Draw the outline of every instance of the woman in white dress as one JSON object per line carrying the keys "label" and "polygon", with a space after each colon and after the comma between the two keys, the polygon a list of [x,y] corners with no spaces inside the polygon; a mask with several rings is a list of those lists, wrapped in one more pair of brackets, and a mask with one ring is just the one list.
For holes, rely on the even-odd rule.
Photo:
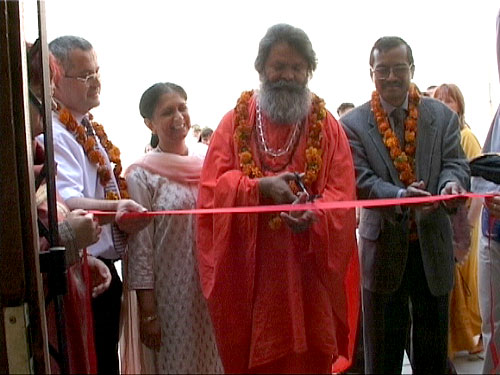
{"label": "woman in white dress", "polygon": [[[156,216],[149,226],[129,238],[127,283],[128,289],[136,292],[138,305],[136,318],[139,322],[140,339],[153,355],[154,369],[143,363],[142,372],[171,373],[222,373],[222,367],[217,350],[212,326],[206,304],[201,291],[197,269],[194,226],[195,218],[191,215]],[[203,160],[190,155],[185,143],[185,138],[191,125],[186,103],[187,95],[180,86],[170,83],[157,83],[143,93],[140,103],[140,111],[146,125],[159,139],[158,146],[127,169],[126,176],[130,197],[151,211],[186,209],[195,208],[200,174]]]}

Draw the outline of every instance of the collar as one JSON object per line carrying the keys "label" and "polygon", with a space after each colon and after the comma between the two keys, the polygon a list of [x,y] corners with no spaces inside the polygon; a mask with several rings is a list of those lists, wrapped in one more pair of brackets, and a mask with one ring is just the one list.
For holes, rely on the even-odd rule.
{"label": "collar", "polygon": [[[397,108],[393,106],[387,102],[380,96],[380,100],[383,108],[387,114],[388,115],[390,115],[394,109],[396,109]],[[399,105],[399,108],[403,108],[407,113],[408,109],[408,93],[407,93],[404,101],[400,107]]]}
{"label": "collar", "polygon": [[73,112],[72,112],[75,119],[80,125],[82,120],[86,115],[87,117],[88,119],[88,113],[83,115],[81,114],[77,114]]}
{"label": "collar", "polygon": [[87,116],[88,117],[89,116],[89,112],[88,112],[84,114],[76,113],[75,111],[71,110],[60,101],[57,99],[53,97],[54,106],[52,110],[57,113],[61,108],[67,108],[71,113],[75,120],[80,124],[83,118],[83,117]]}

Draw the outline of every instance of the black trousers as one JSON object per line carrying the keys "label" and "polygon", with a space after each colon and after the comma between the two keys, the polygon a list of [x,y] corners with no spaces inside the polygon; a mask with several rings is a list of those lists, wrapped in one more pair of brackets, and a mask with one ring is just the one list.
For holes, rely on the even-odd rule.
{"label": "black trousers", "polygon": [[[365,374],[364,357],[363,332],[363,314],[360,308],[358,323],[357,331],[355,341],[356,341],[353,356],[353,360],[352,364],[350,368],[343,373],[350,375]],[[361,301],[361,294],[360,299]]]}
{"label": "black trousers", "polygon": [[101,258],[100,259],[107,265],[110,270],[112,276],[112,280],[109,289],[96,298],[93,298],[92,303],[94,323],[95,341],[95,346],[97,358],[98,374],[119,374],[118,346],[119,338],[119,325],[121,304],[122,288],[122,282],[118,275],[113,261]]}
{"label": "black trousers", "polygon": [[447,369],[448,320],[449,294],[438,296],[433,296],[428,287],[422,262],[419,241],[411,242],[406,268],[400,288],[394,292],[389,294],[375,293],[363,288],[365,369],[367,374],[388,374],[401,373],[403,358],[409,332],[411,312],[411,333],[410,337],[411,355],[410,359],[414,374],[445,374]]}

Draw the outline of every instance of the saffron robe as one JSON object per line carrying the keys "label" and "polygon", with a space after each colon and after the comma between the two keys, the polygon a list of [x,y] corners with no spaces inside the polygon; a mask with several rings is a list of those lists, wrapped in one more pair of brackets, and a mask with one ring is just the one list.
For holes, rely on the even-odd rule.
{"label": "saffron robe", "polygon": [[[335,368],[338,372],[348,367],[352,358],[359,308],[359,269],[355,230],[355,209],[316,210],[317,219],[306,232],[296,234],[283,222],[278,230],[269,227],[270,213],[198,215],[197,239],[199,268],[203,293],[208,300],[220,355],[226,372],[248,372],[251,368],[272,362],[292,353],[303,353],[309,350],[319,351],[340,360]],[[211,208],[273,204],[259,195],[258,180],[249,178],[242,173],[239,164],[237,143],[234,138],[234,109],[223,118],[212,138],[201,175],[198,208]],[[348,141],[341,126],[329,112],[323,123],[321,143],[322,153],[322,167],[310,193],[322,195],[318,201],[355,200],[354,168]],[[310,124],[306,122],[290,160],[284,155],[281,161],[286,167],[281,171],[303,172],[306,164],[305,153]],[[267,123],[264,135],[270,147],[277,148],[287,143],[294,127]],[[277,174],[262,167],[263,157],[268,165],[273,161],[259,153],[254,130],[251,141],[253,159],[266,176]],[[255,95],[249,102],[249,121],[255,124]]]}

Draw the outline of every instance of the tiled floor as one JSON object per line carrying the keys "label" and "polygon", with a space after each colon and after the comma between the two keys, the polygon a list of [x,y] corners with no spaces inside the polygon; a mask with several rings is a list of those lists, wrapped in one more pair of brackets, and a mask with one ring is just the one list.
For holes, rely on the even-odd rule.
{"label": "tiled floor", "polygon": [[480,374],[482,369],[483,361],[483,357],[484,353],[474,355],[470,355],[466,352],[460,352],[454,357],[453,362],[458,374]]}

